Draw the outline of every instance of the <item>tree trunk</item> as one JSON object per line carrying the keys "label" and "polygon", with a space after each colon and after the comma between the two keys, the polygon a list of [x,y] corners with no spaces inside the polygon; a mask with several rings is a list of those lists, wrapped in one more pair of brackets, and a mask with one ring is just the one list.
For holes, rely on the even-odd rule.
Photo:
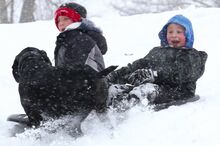
{"label": "tree trunk", "polygon": [[10,3],[11,7],[10,18],[10,23],[14,23],[14,0],[11,0],[11,5]]}
{"label": "tree trunk", "polygon": [[6,2],[5,0],[0,0],[0,23],[8,23],[7,7]]}
{"label": "tree trunk", "polygon": [[34,14],[35,4],[35,0],[24,0],[24,1],[21,13],[20,20],[19,22],[23,23],[26,22],[31,22],[35,21]]}

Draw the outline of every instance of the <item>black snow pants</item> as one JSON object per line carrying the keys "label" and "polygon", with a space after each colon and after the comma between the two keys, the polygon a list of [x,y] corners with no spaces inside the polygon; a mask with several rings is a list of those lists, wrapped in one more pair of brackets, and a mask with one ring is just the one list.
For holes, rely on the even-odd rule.
{"label": "black snow pants", "polygon": [[106,106],[105,106],[108,93],[107,92],[107,86],[103,79],[92,78],[82,71],[69,69],[69,68],[54,67],[51,63],[45,52],[35,48],[27,47],[16,56],[13,66],[13,74],[15,79],[19,84],[19,88],[20,100],[23,107],[30,121],[31,126],[33,125],[38,126],[43,119],[44,121],[44,116],[56,118],[65,115],[69,115],[80,116],[81,118],[80,122],[82,122],[93,109],[101,111],[104,111]]}

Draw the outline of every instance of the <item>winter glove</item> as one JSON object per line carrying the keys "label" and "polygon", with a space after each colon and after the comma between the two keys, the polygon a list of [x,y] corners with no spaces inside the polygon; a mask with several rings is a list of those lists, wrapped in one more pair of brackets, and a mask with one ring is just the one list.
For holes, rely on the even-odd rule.
{"label": "winter glove", "polygon": [[131,84],[135,86],[137,86],[144,83],[149,82],[147,83],[151,82],[151,83],[155,81],[155,77],[157,77],[157,72],[150,69],[138,69],[135,71],[129,76],[128,81]]}
{"label": "winter glove", "polygon": [[112,71],[114,72],[109,73],[106,77],[107,82],[110,84],[112,84],[117,80],[118,76],[117,72],[116,72]]}

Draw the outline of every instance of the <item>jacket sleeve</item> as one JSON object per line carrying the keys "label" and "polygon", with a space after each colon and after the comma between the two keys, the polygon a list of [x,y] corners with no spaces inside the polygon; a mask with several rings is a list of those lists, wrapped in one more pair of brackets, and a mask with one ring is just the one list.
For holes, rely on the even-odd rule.
{"label": "jacket sleeve", "polygon": [[[124,84],[129,82],[128,79],[131,74],[132,73],[138,69],[147,68],[147,69],[151,68],[152,65],[148,62],[153,58],[150,57],[152,53],[151,54],[152,50],[151,52],[150,50],[148,57],[141,58],[134,61],[135,62],[130,63],[126,66],[119,69],[109,74],[107,77],[108,82],[116,84]],[[156,52],[155,50],[154,52]]]}
{"label": "jacket sleeve", "polygon": [[207,55],[206,53],[202,51],[198,51],[194,49],[190,50],[181,50],[183,51],[177,54],[175,64],[177,68],[177,72],[179,72],[175,74],[176,76],[176,81],[180,83],[195,82],[203,75],[205,68],[205,64],[207,59]]}
{"label": "jacket sleeve", "polygon": [[128,79],[131,74],[132,73],[138,69],[145,68],[147,63],[147,62],[144,58],[140,58],[142,59],[139,59],[131,63],[130,63],[126,66],[122,67],[119,69],[110,73],[107,77],[107,81],[110,83],[117,84],[125,84],[129,82]]}
{"label": "jacket sleeve", "polygon": [[57,51],[58,56],[61,56],[62,59],[60,59],[62,62],[61,66],[65,66],[72,69],[76,70],[90,73],[90,74],[99,72],[105,68],[104,62],[102,54],[97,45],[95,41],[88,35],[84,33],[80,33],[80,32],[76,35],[74,31],[72,35],[70,31],[69,33],[66,37],[65,42],[62,43],[59,47],[60,47],[59,51]]}
{"label": "jacket sleeve", "polygon": [[168,61],[169,65],[168,63],[167,65],[165,61],[163,66],[157,70],[158,72],[158,77],[156,80],[156,82],[162,82],[169,83],[174,85],[178,85],[189,82],[195,82],[203,75],[205,67],[205,63],[207,58],[207,54],[205,52],[194,50],[196,49],[180,49],[175,52],[175,58],[173,58],[173,63],[172,63]]}

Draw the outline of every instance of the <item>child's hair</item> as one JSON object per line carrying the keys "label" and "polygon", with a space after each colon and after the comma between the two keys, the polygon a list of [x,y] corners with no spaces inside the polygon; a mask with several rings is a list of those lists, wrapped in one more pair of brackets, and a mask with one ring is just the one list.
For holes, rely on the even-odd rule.
{"label": "child's hair", "polygon": [[176,15],[170,19],[169,20],[163,27],[161,31],[160,31],[158,35],[161,41],[161,45],[164,46],[168,46],[167,38],[166,37],[167,33],[167,29],[168,25],[172,23],[177,24],[178,24],[184,27],[185,31],[186,43],[185,47],[190,48],[194,47],[193,46],[194,40],[194,35],[191,21],[189,19],[182,15]]}

